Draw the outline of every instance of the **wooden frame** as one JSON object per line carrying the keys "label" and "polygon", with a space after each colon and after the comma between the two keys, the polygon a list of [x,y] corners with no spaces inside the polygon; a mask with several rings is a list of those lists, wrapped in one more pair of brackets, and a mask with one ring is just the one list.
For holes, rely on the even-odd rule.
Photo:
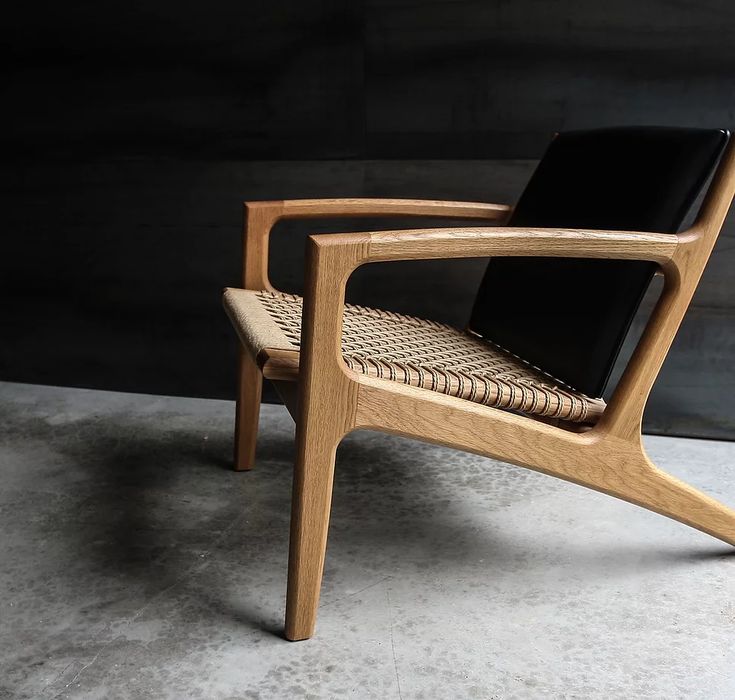
{"label": "wooden frame", "polygon": [[[648,396],[690,302],[735,194],[735,148],[731,143],[723,157],[695,224],[679,235],[633,232],[491,227],[450,228],[315,235],[308,240],[298,388],[279,379],[278,353],[269,354],[266,375],[273,378],[297,424],[297,457],[295,465],[285,635],[290,640],[305,639],[313,635],[326,548],[336,447],[345,434],[357,428],[374,429],[450,446],[536,470],[612,495],[679,521],[735,545],[735,511],[656,468],[644,451],[641,436],[642,418]],[[535,256],[648,260],[658,263],[665,279],[661,297],[600,421],[587,432],[576,432],[541,421],[426,390],[356,374],[347,368],[341,357],[341,327],[346,280],[357,266],[380,261],[495,256]],[[502,205],[402,200],[360,200],[356,199],[249,203],[245,205],[243,287],[251,289],[272,289],[267,276],[268,238],[272,226],[280,219],[294,217],[410,215],[473,218],[488,221],[504,220],[511,209]],[[262,377],[257,361],[241,349],[236,436],[236,469],[249,469],[253,463]]]}

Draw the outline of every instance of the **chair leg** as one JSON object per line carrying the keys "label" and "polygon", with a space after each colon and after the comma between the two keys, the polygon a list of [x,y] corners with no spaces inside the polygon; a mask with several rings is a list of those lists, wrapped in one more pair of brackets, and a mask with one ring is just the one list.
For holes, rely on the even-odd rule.
{"label": "chair leg", "polygon": [[236,406],[235,431],[234,470],[239,471],[252,469],[254,465],[263,378],[260,370],[255,361],[241,346],[239,350],[238,373],[238,385]]}
{"label": "chair leg", "polygon": [[597,459],[588,454],[578,462],[578,468],[561,473],[554,469],[539,469],[553,475],[568,479],[573,474],[572,480],[670,518],[706,533],[731,545],[735,545],[735,511],[677,478],[657,468],[648,457],[642,447],[618,450],[603,445]]}
{"label": "chair leg", "polygon": [[[697,489],[656,467],[647,457],[643,455],[644,466],[639,470],[635,470],[637,477],[627,483],[632,491],[622,497],[645,508],[695,528],[727,543],[735,546],[735,511]],[[629,472],[626,477],[633,475]]]}
{"label": "chair leg", "polygon": [[324,439],[324,435],[329,429],[323,430],[312,422],[311,426],[299,425],[297,444],[298,454],[294,474],[286,613],[285,636],[292,641],[308,639],[313,635],[316,621],[326,549],[331,506],[336,444]]}

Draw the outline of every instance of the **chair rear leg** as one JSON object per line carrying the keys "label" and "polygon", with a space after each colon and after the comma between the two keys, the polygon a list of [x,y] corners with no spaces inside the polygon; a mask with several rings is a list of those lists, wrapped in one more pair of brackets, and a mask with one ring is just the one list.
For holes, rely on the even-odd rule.
{"label": "chair rear leg", "polygon": [[[611,495],[695,528],[729,544],[735,545],[735,511],[686,483],[659,469],[653,464],[641,447],[622,450],[616,454],[614,449],[603,447],[604,452],[598,456],[598,461],[587,454],[579,460],[578,470],[574,470],[573,481]],[[552,469],[542,469],[547,473],[569,479],[569,469],[563,475]]]}
{"label": "chair rear leg", "polygon": [[639,472],[638,483],[633,482],[629,485],[636,491],[625,499],[648,509],[695,528],[729,544],[735,546],[735,511],[697,489],[656,467],[647,457],[643,454],[644,467]]}
{"label": "chair rear leg", "polygon": [[326,425],[324,431],[315,421],[311,421],[311,425],[299,424],[297,439],[297,458],[294,473],[286,613],[285,636],[292,641],[308,639],[313,635],[316,621],[326,549],[331,506],[336,446],[336,442],[325,438],[325,434],[330,432]]}
{"label": "chair rear leg", "polygon": [[234,470],[239,471],[252,469],[254,465],[263,379],[262,374],[256,362],[241,345],[239,349],[238,374],[238,385],[236,405],[235,430]]}

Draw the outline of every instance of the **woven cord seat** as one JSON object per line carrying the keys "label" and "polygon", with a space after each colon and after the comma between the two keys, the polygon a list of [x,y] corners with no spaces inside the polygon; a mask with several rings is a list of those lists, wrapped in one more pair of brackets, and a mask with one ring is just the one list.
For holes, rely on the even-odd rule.
{"label": "woven cord seat", "polygon": [[[396,313],[345,304],[342,349],[344,362],[352,371],[373,377],[397,382],[453,396],[487,406],[548,418],[583,423],[594,423],[603,412],[606,403],[575,391],[519,358],[480,337],[444,324]],[[298,296],[275,292],[227,289],[224,298],[225,307],[243,343],[262,365],[263,350],[273,349],[298,353],[300,345],[302,299]]]}

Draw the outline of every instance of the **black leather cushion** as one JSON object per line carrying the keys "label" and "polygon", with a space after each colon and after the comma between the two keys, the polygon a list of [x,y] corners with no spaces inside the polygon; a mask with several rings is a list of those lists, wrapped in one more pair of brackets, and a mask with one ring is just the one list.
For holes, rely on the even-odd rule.
{"label": "black leather cushion", "polygon": [[[654,127],[625,127],[561,133],[553,140],[520,199],[508,225],[515,226],[630,230],[676,233],[723,150],[729,135],[727,131]],[[480,287],[469,324],[471,329],[537,366],[576,389],[591,396],[601,396],[632,319],[657,267],[651,262],[517,257],[491,259]]]}

